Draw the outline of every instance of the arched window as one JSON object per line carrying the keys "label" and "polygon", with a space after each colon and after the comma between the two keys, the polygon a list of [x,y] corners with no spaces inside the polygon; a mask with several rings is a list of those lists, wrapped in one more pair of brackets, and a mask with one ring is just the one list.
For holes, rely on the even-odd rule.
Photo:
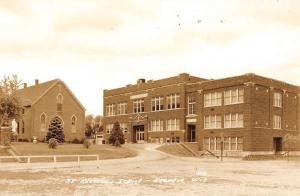
{"label": "arched window", "polygon": [[40,129],[42,132],[46,131],[46,127],[47,127],[46,123],[47,121],[47,117],[45,113],[42,113],[40,117]]}
{"label": "arched window", "polygon": [[76,132],[76,127],[77,119],[75,115],[74,114],[71,118],[71,132]]}
{"label": "arched window", "polygon": [[62,94],[58,94],[57,97],[57,111],[60,112],[62,111],[63,97],[63,95]]}

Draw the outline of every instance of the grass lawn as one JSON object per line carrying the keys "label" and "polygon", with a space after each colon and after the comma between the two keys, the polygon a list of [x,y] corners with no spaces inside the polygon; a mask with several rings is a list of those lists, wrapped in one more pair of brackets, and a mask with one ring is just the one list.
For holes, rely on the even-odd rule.
{"label": "grass lawn", "polygon": [[[133,157],[137,155],[137,152],[124,146],[119,148],[109,145],[93,145],[88,149],[84,148],[83,144],[63,144],[58,146],[57,149],[49,149],[47,143],[39,143],[35,144],[31,143],[25,143],[19,142],[21,143],[13,143],[13,146],[20,155],[77,155],[75,154],[84,155],[91,155],[98,154],[100,159],[100,160]],[[54,159],[48,158],[35,158],[31,160],[34,162],[40,162],[51,161]],[[76,161],[78,158],[67,157],[69,158],[58,158],[57,161]],[[95,157],[82,157],[81,160],[95,160]]]}
{"label": "grass lawn", "polygon": [[156,149],[166,153],[177,156],[190,157],[194,156],[188,151],[177,144],[165,144],[167,145],[163,145]]}

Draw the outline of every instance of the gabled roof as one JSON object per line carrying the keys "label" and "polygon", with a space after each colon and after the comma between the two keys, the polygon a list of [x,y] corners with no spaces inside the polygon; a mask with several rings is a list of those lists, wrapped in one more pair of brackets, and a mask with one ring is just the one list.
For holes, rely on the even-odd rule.
{"label": "gabled roof", "polygon": [[16,94],[20,99],[22,106],[32,106],[36,103],[46,94],[55,86],[59,83],[59,82],[63,84],[69,92],[70,94],[75,100],[79,105],[79,106],[85,110],[85,108],[84,107],[72,92],[64,82],[59,79],[55,79],[42,83],[37,84],[39,85],[35,85],[27,87],[17,90]]}

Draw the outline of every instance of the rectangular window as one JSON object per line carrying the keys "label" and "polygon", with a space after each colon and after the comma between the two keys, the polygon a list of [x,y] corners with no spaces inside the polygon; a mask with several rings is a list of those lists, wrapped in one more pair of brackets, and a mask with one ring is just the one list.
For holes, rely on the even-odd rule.
{"label": "rectangular window", "polygon": [[274,95],[273,106],[278,107],[282,107],[282,94],[280,93],[275,92]]}
{"label": "rectangular window", "polygon": [[243,138],[242,137],[238,137],[237,140],[237,150],[243,150]]}
{"label": "rectangular window", "polygon": [[128,124],[126,123],[120,123],[120,128],[122,132],[123,130],[123,133],[127,133],[128,131]]}
{"label": "rectangular window", "polygon": [[217,138],[211,137],[210,138],[210,150],[213,151],[215,150],[215,143],[216,145],[215,141],[216,143],[215,139]]}
{"label": "rectangular window", "polygon": [[238,114],[236,113],[232,114],[231,115],[231,127],[230,125],[231,128],[236,127],[237,127],[237,122]]}
{"label": "rectangular window", "polygon": [[175,109],[180,108],[180,95],[178,94],[170,94],[172,95],[168,95],[167,98],[167,109]]}
{"label": "rectangular window", "polygon": [[180,129],[180,120],[178,119],[171,119],[167,120],[167,130],[170,131],[175,131]]}
{"label": "rectangular window", "polygon": [[237,138],[235,137],[231,137],[230,140],[230,150],[237,150]]}
{"label": "rectangular window", "polygon": [[121,103],[118,103],[117,106],[117,114],[120,115],[127,114],[127,103],[125,102]]}
{"label": "rectangular window", "polygon": [[220,92],[215,92],[211,93],[208,93],[204,94],[204,107],[220,106],[222,105],[222,93]]}
{"label": "rectangular window", "polygon": [[188,96],[188,108],[187,106],[188,110],[188,115],[192,115],[195,114],[195,103],[196,105],[195,97],[193,96]]}
{"label": "rectangular window", "polygon": [[106,116],[115,116],[116,113],[114,112],[116,112],[115,107],[117,105],[113,104],[110,104],[106,105]]}
{"label": "rectangular window", "polygon": [[224,91],[224,105],[226,105],[242,103],[244,102],[244,89],[240,88],[235,88],[237,89],[233,89]]}
{"label": "rectangular window", "polygon": [[163,121],[161,120],[154,120],[152,121],[151,122],[151,131],[156,132],[163,131]]}
{"label": "rectangular window", "polygon": [[106,127],[106,133],[109,134],[110,134],[113,128],[113,124],[107,124]]}
{"label": "rectangular window", "polygon": [[204,138],[203,145],[203,149],[205,150],[209,150],[209,138],[207,137],[208,138]]}
{"label": "rectangular window", "polygon": [[230,114],[225,114],[224,119],[224,128],[240,128],[244,127],[244,118],[243,114],[239,113],[228,113]]}
{"label": "rectangular window", "polygon": [[221,137],[217,137],[216,140],[216,150],[221,150]]}
{"label": "rectangular window", "polygon": [[281,116],[277,115],[274,115],[273,120],[273,128],[276,129],[281,129]]}
{"label": "rectangular window", "polygon": [[229,138],[228,137],[224,137],[224,150],[229,150]]}
{"label": "rectangular window", "polygon": [[204,128],[206,129],[210,129],[221,128],[221,115],[208,115],[204,117]]}
{"label": "rectangular window", "polygon": [[224,105],[229,105],[231,102],[231,92],[232,91],[228,90],[224,92]]}
{"label": "rectangular window", "polygon": [[164,109],[163,97],[155,97],[151,99],[151,105],[152,111],[160,111]]}
{"label": "rectangular window", "polygon": [[140,113],[144,112],[144,100],[142,99],[136,99],[138,100],[134,100],[133,103],[133,109],[134,113]]}

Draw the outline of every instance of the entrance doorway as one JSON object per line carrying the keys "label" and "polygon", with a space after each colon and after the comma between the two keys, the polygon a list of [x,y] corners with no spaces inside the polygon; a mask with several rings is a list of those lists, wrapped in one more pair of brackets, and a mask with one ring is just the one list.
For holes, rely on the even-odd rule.
{"label": "entrance doorway", "polygon": [[139,125],[137,126],[133,126],[133,140],[131,140],[135,143],[144,143],[144,125]]}
{"label": "entrance doorway", "polygon": [[275,152],[276,153],[283,151],[282,150],[282,138],[280,137],[274,137],[273,140],[273,149]]}
{"label": "entrance doorway", "polygon": [[187,142],[196,142],[196,125],[188,125],[187,136]]}

